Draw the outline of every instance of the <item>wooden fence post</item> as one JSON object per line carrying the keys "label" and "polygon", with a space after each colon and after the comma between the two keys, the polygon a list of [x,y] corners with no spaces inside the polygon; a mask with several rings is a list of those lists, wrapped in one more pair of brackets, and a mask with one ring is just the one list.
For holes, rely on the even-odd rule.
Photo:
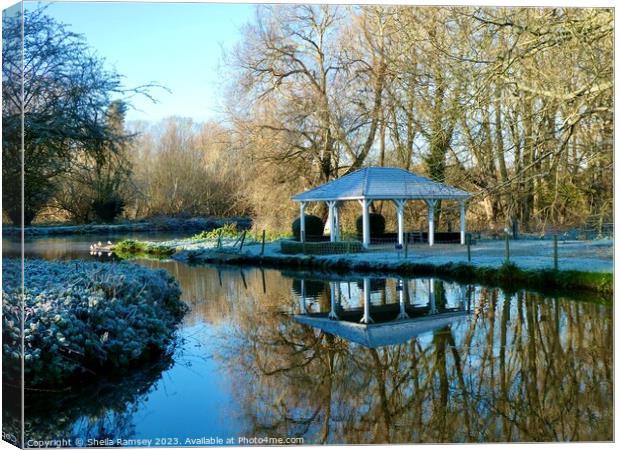
{"label": "wooden fence post", "polygon": [[265,241],[265,235],[266,233],[264,229],[263,228],[262,235],[261,253],[260,253],[262,257],[264,255]]}
{"label": "wooden fence post", "polygon": [[506,232],[505,237],[505,259],[506,263],[509,263],[510,261],[510,255],[509,240],[509,236]]}
{"label": "wooden fence post", "polygon": [[553,254],[554,270],[556,270],[557,271],[559,266],[558,261],[558,238],[557,233],[553,235]]}
{"label": "wooden fence post", "polygon": [[466,236],[467,250],[467,258],[468,262],[471,262],[471,235],[469,232]]}
{"label": "wooden fence post", "polygon": [[239,253],[241,253],[244,243],[246,235],[246,231],[244,230],[242,235],[240,244]]}
{"label": "wooden fence post", "polygon": [[222,237],[222,233],[223,229],[221,228],[220,227],[218,234],[217,249],[221,248],[222,243],[221,241]]}
{"label": "wooden fence post", "polygon": [[404,256],[406,260],[408,256],[408,249],[409,235],[407,234],[405,234],[405,243]]}

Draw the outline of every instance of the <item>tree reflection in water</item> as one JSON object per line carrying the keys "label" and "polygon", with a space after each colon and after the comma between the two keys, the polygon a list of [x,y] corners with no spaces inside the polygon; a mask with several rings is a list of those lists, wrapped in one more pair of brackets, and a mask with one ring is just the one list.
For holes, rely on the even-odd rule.
{"label": "tree reflection in water", "polygon": [[[74,389],[74,394],[27,394],[28,437],[159,437],[164,430],[171,435],[190,436],[204,431],[193,417],[212,421],[203,426],[221,434],[278,437],[304,436],[306,443],[362,443],[411,442],[611,440],[612,436],[613,406],[612,353],[612,306],[567,298],[547,298],[524,291],[508,293],[495,289],[457,285],[436,279],[386,280],[340,279],[327,274],[304,274],[305,303],[300,275],[283,276],[279,271],[228,267],[192,267],[173,262],[140,261],[146,265],[168,269],[178,280],[191,310],[179,332],[181,339],[171,362],[119,381]],[[411,318],[462,308],[470,312],[464,318],[422,333],[394,340],[393,345],[365,346],[294,321],[301,312],[314,317],[326,317],[332,309],[341,322],[358,323],[363,313],[363,288],[367,284],[370,315],[376,323],[398,321],[402,308]],[[211,401],[216,390],[225,392],[215,407]],[[4,410],[5,431],[12,416]],[[182,424],[192,422],[191,430]]]}
{"label": "tree reflection in water", "polygon": [[[468,442],[612,440],[612,331],[611,308],[600,304],[545,297],[524,291],[513,293],[480,287],[463,290],[458,286],[437,280],[406,280],[407,306],[425,304],[441,311],[456,296],[465,294],[472,313],[467,320],[439,328],[396,345],[369,348],[294,321],[289,313],[267,314],[257,309],[255,302],[246,302],[234,309],[234,339],[223,337],[218,357],[236,379],[236,394],[247,420],[254,425],[248,434],[276,436],[304,436],[307,442],[330,443]],[[395,280],[390,280],[371,295],[371,308],[394,304],[398,312],[398,294]],[[333,307],[328,282],[323,290],[312,287],[317,296],[308,306],[309,313],[326,315]],[[297,298],[291,303],[299,305],[302,282],[292,281]],[[336,292],[346,293],[351,283],[341,281]],[[359,287],[355,286],[351,302],[360,304]]]}

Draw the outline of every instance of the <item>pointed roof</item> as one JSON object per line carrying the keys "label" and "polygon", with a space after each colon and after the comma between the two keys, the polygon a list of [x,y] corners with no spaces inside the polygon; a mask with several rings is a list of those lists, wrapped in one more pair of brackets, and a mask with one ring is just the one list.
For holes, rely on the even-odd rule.
{"label": "pointed roof", "polygon": [[294,320],[300,323],[311,326],[349,341],[371,348],[375,348],[400,344],[408,341],[413,338],[428,332],[446,327],[469,317],[469,313],[465,311],[457,311],[430,315],[425,317],[373,324],[368,325],[331,319],[323,317],[314,317],[306,315],[293,315]]}
{"label": "pointed roof", "polygon": [[339,200],[374,199],[442,199],[465,200],[470,197],[470,193],[448,185],[431,180],[400,168],[380,167],[367,167],[292,197],[296,202]]}

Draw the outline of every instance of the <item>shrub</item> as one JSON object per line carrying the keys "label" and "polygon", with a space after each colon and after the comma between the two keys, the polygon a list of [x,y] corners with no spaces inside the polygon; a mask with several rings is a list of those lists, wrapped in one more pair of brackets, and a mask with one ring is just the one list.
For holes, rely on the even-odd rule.
{"label": "shrub", "polygon": [[26,286],[23,297],[20,288],[21,263],[15,259],[3,259],[3,374],[6,380],[18,380],[21,374],[10,369],[19,366],[21,337],[19,327],[22,298],[26,312],[24,327],[24,376],[27,385],[63,385],[78,377],[121,372],[138,363],[155,358],[168,350],[176,328],[187,308],[180,298],[180,290],[175,280],[165,270],[154,270],[133,264],[74,261],[62,261],[24,260]]}
{"label": "shrub", "polygon": [[169,256],[176,252],[174,248],[147,242],[142,242],[131,240],[123,240],[112,247],[113,252],[120,256],[127,255],[134,256],[141,255],[164,256]]}
{"label": "shrub", "polygon": [[102,221],[108,223],[113,222],[115,218],[121,214],[124,208],[125,204],[123,200],[119,197],[114,197],[104,200],[94,200],[92,207],[94,212],[97,218]]}
{"label": "shrub", "polygon": [[[307,238],[316,237],[322,237],[323,235],[325,225],[323,221],[320,217],[313,215],[305,215],[305,233]],[[294,238],[299,241],[300,239],[300,218],[298,217],[292,222],[292,230]]]}
{"label": "shrub", "polygon": [[[375,213],[370,213],[369,215],[370,235],[371,237],[383,235],[385,231],[385,218],[381,214]],[[358,235],[362,235],[363,231],[363,216],[360,215],[356,220],[356,227]]]}
{"label": "shrub", "polygon": [[302,243],[297,241],[287,240],[281,240],[281,252],[285,254],[293,254],[297,253],[312,254],[332,254],[355,253],[363,252],[363,245],[358,241],[321,242],[310,242]]}

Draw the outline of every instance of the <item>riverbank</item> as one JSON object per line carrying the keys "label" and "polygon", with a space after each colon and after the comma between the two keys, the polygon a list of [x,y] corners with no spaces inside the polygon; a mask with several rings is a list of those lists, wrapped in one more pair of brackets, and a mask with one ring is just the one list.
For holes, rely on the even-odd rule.
{"label": "riverbank", "polygon": [[362,253],[330,255],[281,254],[279,241],[265,244],[264,251],[260,242],[250,239],[242,249],[226,247],[218,248],[214,241],[199,241],[183,240],[156,243],[161,256],[162,245],[169,250],[169,258],[192,264],[216,264],[249,265],[285,269],[324,270],[339,272],[377,272],[386,274],[440,276],[462,282],[477,282],[504,287],[510,289],[524,287],[545,291],[556,289],[591,291],[607,296],[613,293],[613,240],[584,241],[563,241],[558,244],[558,271],[553,269],[553,241],[511,241],[510,262],[504,258],[505,245],[504,241],[482,241],[471,247],[471,263],[467,258],[466,246],[441,244],[431,247],[422,244],[410,246],[406,259],[403,253],[398,254],[392,249],[378,247]]}
{"label": "riverbank", "polygon": [[[145,220],[131,221],[109,224],[88,224],[74,225],[68,224],[36,225],[24,227],[24,236],[46,236],[80,234],[105,234],[151,232],[180,231],[210,231],[224,226],[228,224],[236,224],[237,228],[241,230],[251,228],[251,219],[243,217],[236,217],[223,219],[212,217],[176,218],[163,216]],[[1,233],[5,236],[18,236],[21,232],[21,227],[3,224]]]}

